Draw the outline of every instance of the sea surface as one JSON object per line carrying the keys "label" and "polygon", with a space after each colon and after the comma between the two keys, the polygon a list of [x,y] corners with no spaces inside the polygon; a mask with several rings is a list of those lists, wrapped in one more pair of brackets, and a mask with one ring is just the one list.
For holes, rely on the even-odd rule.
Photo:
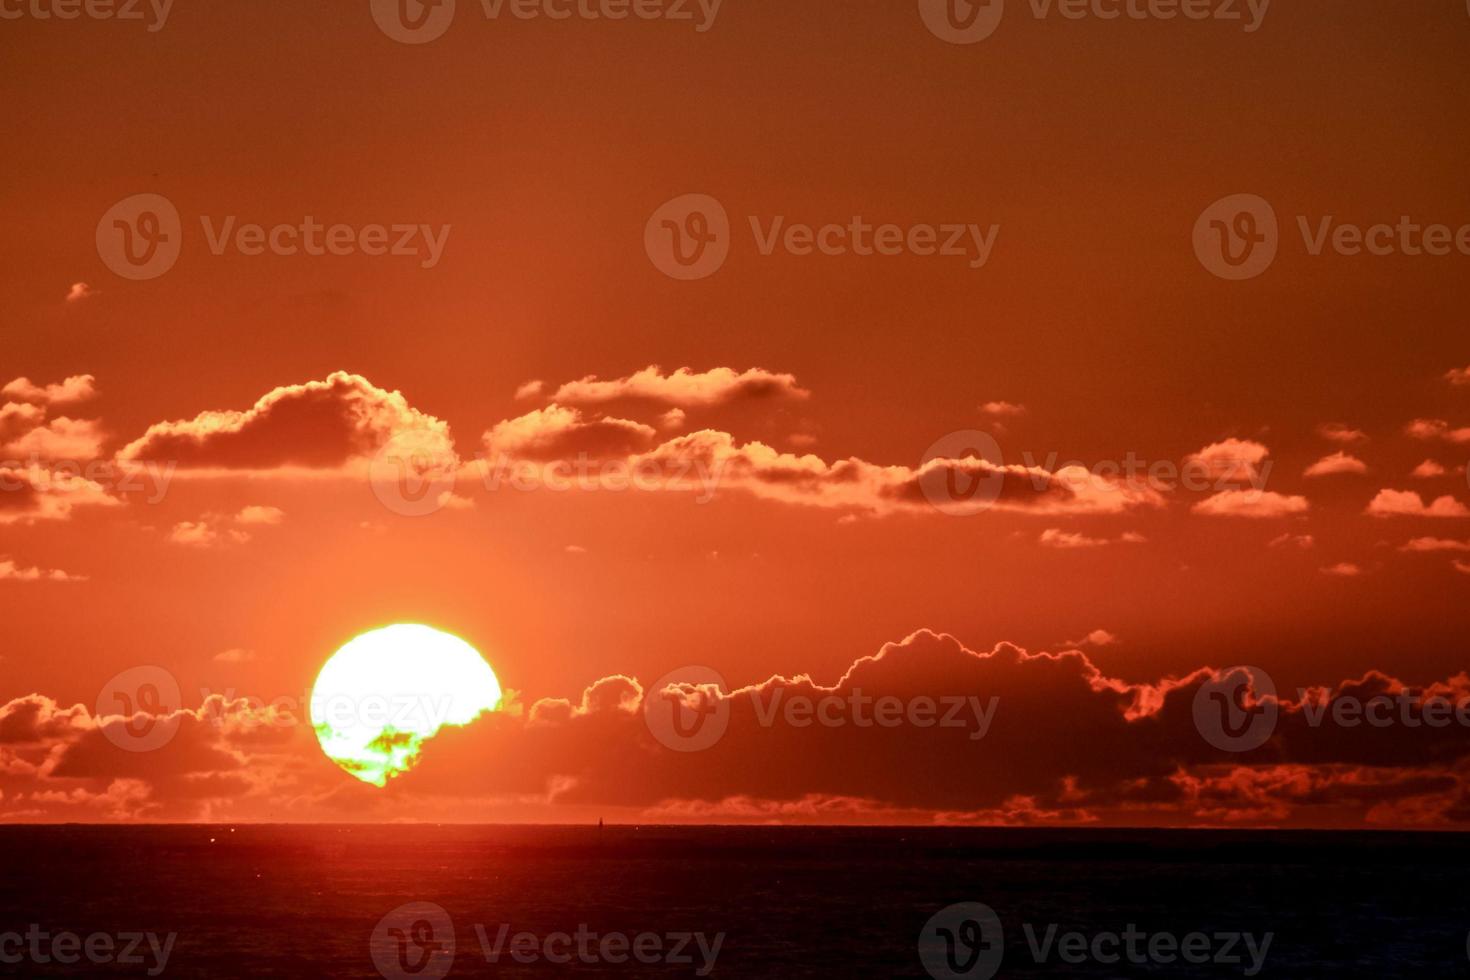
{"label": "sea surface", "polygon": [[[21,976],[322,977],[786,977],[1470,977],[1470,835],[943,829],[194,825],[142,827],[0,827],[0,974]],[[1243,938],[1270,935],[1263,957],[1253,962]],[[1131,958],[1121,936],[1132,926],[1140,935]],[[1071,932],[1070,959],[1060,959],[1061,937]],[[135,962],[115,962],[130,944]],[[1187,944],[1195,963],[1176,955]]]}

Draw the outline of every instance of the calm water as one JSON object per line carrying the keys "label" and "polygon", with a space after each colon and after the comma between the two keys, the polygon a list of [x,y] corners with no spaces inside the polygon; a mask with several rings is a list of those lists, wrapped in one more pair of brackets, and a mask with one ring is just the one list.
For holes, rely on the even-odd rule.
{"label": "calm water", "polygon": [[[955,903],[980,902],[993,909],[1003,928],[1002,977],[1242,977],[1252,962],[1240,939],[1241,963],[1061,962],[1053,944],[1048,962],[1040,964],[1026,937],[1081,931],[1087,940],[1134,925],[1149,936],[1201,934],[1195,955],[1227,955],[1228,934],[1273,935],[1259,975],[1285,977],[1466,977],[1470,840],[1462,836],[968,830],[860,830],[757,828],[252,827],[0,828],[0,956],[17,951],[3,936],[36,925],[49,935],[39,946],[49,958],[58,932],[92,939],[96,962],[6,964],[0,972],[33,976],[314,977],[445,976],[695,976],[716,936],[723,934],[711,977],[929,976],[920,962],[919,937],[934,914]],[[980,945],[1002,955],[988,924],[982,934],[957,916],[945,948],[971,976],[988,976]],[[537,961],[518,964],[509,953],[509,936],[533,933]],[[144,934],[175,935],[163,972]],[[136,963],[103,962],[108,941],[120,951],[137,934]],[[486,957],[504,923],[507,937],[496,963]],[[446,919],[424,905],[390,916],[407,903],[433,903]],[[644,960],[628,951],[640,935]]]}

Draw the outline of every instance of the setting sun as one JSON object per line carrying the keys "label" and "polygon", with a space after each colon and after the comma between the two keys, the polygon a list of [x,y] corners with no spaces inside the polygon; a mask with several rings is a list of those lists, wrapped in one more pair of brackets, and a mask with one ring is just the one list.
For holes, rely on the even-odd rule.
{"label": "setting sun", "polygon": [[483,713],[495,710],[501,699],[501,687],[491,667],[473,647],[455,636],[426,626],[405,624],[387,627],[362,634],[339,649],[324,665],[314,686],[311,701],[311,720],[324,753],[352,776],[380,787],[415,764],[422,746],[446,725],[464,726]]}

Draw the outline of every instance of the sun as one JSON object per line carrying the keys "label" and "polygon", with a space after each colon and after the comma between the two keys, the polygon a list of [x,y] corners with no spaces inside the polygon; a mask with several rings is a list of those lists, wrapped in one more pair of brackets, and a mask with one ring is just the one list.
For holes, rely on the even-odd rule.
{"label": "sun", "polygon": [[363,633],[340,648],[324,665],[314,685],[310,707],[311,720],[324,753],[352,776],[379,787],[413,767],[424,744],[447,725],[462,726],[497,708],[503,695],[494,671],[477,650],[456,636],[423,625],[399,624]]}

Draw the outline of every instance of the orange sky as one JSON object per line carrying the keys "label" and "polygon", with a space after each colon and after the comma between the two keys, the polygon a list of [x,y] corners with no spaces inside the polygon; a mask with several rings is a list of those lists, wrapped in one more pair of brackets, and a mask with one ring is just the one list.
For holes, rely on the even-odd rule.
{"label": "orange sky", "polygon": [[[164,666],[195,710],[208,692],[302,698],[329,653],[365,629],[394,622],[428,622],[473,642],[526,709],[619,675],[647,684],[685,664],[712,666],[736,689],[802,673],[831,688],[857,660],[929,629],[972,652],[1081,650],[1108,690],[1148,685],[1245,662],[1266,669],[1283,695],[1380,671],[1407,684],[1462,687],[1470,612],[1470,389],[1464,328],[1470,256],[1311,254],[1298,222],[1470,224],[1465,66],[1470,23],[1462,4],[1307,0],[1271,5],[1257,31],[1215,21],[1037,18],[1027,0],[1010,0],[995,35],[970,46],[936,38],[912,4],[730,1],[703,32],[687,21],[491,20],[463,0],[447,33],[426,45],[397,44],[361,5],[178,5],[164,23],[9,19],[0,104],[6,130],[5,235],[0,236],[0,386],[0,445],[11,477],[0,491],[0,612],[0,789],[0,819],[331,819],[360,793],[297,732],[266,762],[214,730],[211,761],[182,762],[188,737],[146,761],[86,751],[101,686],[134,665]],[[498,731],[450,733],[438,757],[372,801],[384,816],[569,820],[609,809],[647,819],[1098,820],[1119,823],[1451,823],[1463,820],[1464,728],[1415,750],[1321,732],[1268,758],[1209,757],[1158,714],[1162,743],[1131,765],[1090,758],[1103,729],[1062,724],[1023,678],[998,738],[972,794],[915,793],[901,775],[934,746],[797,738],[781,778],[748,779],[771,744],[722,741],[724,781],[668,777],[662,757],[588,772],[572,728],[556,752]],[[410,518],[382,504],[363,472],[396,436],[427,429],[462,465],[487,452],[520,459],[725,460],[717,492],[489,490],[466,468],[442,510]],[[779,215],[786,224],[998,225],[989,258],[762,253],[759,240]],[[309,216],[324,224],[430,226],[443,255],[211,254],[210,232],[226,224],[299,225]],[[1281,219],[1279,255],[1259,278],[1227,282],[1201,266],[1190,232],[1212,201],[1259,194]],[[947,517],[920,492],[928,447],[965,429],[990,432],[1013,472],[994,508]],[[645,226],[664,203],[690,193],[714,197],[729,216],[728,259],[707,279],[665,276],[645,248]],[[98,249],[98,220],[135,194],[162,195],[181,216],[178,263],[153,280],[123,279]],[[1208,490],[1166,480],[1070,491],[1054,482],[1059,469],[1128,460],[1211,473]],[[163,493],[57,484],[56,473],[120,456],[174,468]],[[509,784],[455,788],[439,767],[522,751]],[[1399,790],[1316,795],[1276,784],[1337,778],[1361,765]],[[1179,790],[1189,779],[1218,781],[1219,807]],[[1340,451],[1348,472],[1306,477],[1308,466]],[[1137,778],[1171,786],[1145,801],[1118,788]],[[561,387],[588,377],[629,382],[613,392]],[[913,683],[970,684],[927,666]],[[1227,496],[1256,479],[1267,498]],[[537,796],[569,775],[578,789]]]}

